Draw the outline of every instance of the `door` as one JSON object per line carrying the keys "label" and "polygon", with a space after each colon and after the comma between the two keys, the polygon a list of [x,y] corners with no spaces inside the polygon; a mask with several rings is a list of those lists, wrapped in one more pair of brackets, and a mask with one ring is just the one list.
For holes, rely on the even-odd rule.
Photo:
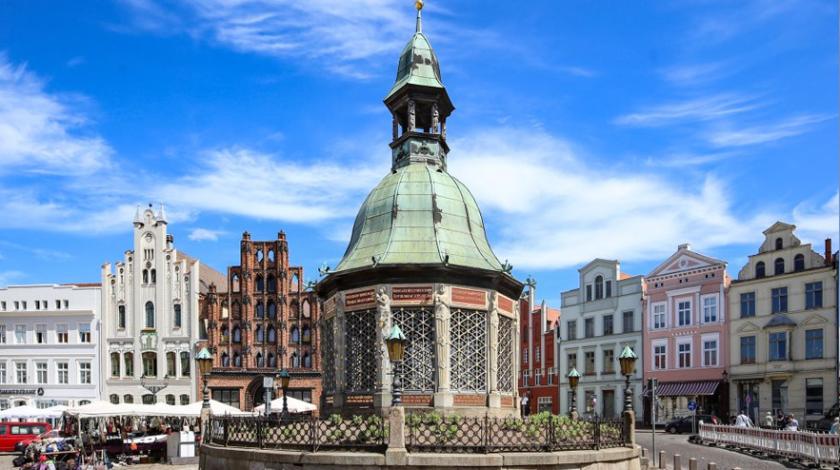
{"label": "door", "polygon": [[604,418],[611,419],[615,417],[615,390],[602,390],[602,415]]}

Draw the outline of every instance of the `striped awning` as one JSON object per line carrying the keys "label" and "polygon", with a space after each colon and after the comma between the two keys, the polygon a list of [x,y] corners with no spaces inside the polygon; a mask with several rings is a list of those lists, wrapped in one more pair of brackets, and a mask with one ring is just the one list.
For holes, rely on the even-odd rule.
{"label": "striped awning", "polygon": [[[656,389],[656,395],[660,397],[669,396],[689,396],[714,395],[720,382],[718,381],[692,381],[690,382],[670,382],[658,383]],[[646,389],[643,393],[649,396],[650,390]]]}

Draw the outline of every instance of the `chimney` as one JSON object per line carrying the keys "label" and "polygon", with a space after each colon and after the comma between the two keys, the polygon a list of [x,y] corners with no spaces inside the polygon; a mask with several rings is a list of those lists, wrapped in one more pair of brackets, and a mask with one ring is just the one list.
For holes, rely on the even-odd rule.
{"label": "chimney", "polygon": [[832,263],[833,254],[832,249],[832,243],[831,238],[826,238],[825,241],[825,252],[824,259],[825,265],[831,265]]}

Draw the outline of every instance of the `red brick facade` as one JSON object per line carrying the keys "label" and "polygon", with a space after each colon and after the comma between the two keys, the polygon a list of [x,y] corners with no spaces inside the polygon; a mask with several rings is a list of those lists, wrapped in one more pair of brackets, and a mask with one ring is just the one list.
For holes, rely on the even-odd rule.
{"label": "red brick facade", "polygon": [[[321,393],[321,376],[317,325],[320,310],[317,296],[303,285],[303,268],[289,265],[288,243],[284,232],[280,232],[274,241],[252,241],[249,232],[244,232],[240,247],[240,265],[228,267],[226,293],[214,285],[200,300],[201,334],[214,357],[214,362],[208,385],[214,399],[248,410],[263,402],[262,378],[285,368],[291,373],[289,396],[319,404]],[[276,389],[272,397],[278,397]]]}
{"label": "red brick facade", "polygon": [[555,329],[560,316],[559,310],[553,309],[544,305],[532,307],[533,295],[528,295],[520,301],[520,375],[518,379],[518,388],[520,397],[529,396],[528,409],[529,414],[533,414],[543,410],[549,410],[555,414],[559,414],[558,376],[555,361]]}

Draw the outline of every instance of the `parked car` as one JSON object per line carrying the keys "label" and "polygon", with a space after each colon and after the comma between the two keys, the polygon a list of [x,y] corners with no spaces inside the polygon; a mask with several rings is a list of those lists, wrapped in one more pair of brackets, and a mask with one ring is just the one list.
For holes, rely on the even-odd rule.
{"label": "parked car", "polygon": [[29,442],[41,434],[49,431],[53,428],[49,423],[43,422],[0,422],[0,452],[7,452],[14,451],[18,442]]}
{"label": "parked car", "polygon": [[[692,426],[692,420],[693,416],[689,415],[690,416],[678,417],[668,422],[665,426],[665,431],[673,434],[682,433],[691,433],[693,429]],[[718,424],[719,422],[717,417],[713,415],[696,415],[697,425],[701,422],[709,424]]]}

